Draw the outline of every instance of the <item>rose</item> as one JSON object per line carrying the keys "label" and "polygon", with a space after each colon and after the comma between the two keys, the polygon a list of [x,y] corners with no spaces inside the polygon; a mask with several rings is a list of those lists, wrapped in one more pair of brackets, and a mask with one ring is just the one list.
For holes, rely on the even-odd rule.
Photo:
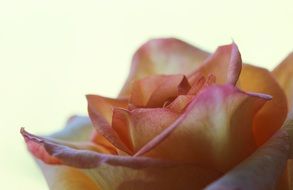
{"label": "rose", "polygon": [[242,64],[241,57],[236,44],[221,46],[211,55],[184,42],[174,39],[156,39],[146,43],[134,55],[130,74],[118,98],[114,99],[93,95],[87,95],[90,120],[86,117],[73,117],[69,120],[65,129],[48,137],[42,137],[30,134],[23,129],[21,131],[29,150],[36,158],[47,180],[50,189],[178,189],[201,189],[209,185],[206,189],[269,189],[278,185],[282,188],[287,188],[286,177],[280,180],[289,154],[290,118],[280,130],[287,114],[287,105],[286,94],[291,107],[293,89],[291,73],[293,69],[293,55],[290,56],[271,73],[264,69],[252,65]]}

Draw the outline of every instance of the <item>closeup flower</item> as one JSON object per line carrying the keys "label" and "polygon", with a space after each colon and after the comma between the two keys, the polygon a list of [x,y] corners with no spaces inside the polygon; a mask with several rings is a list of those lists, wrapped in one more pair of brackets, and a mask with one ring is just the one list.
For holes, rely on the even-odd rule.
{"label": "closeup flower", "polygon": [[46,137],[34,135],[20,129],[29,150],[35,157],[47,180],[50,189],[59,190],[113,190],[150,189],[154,190],[201,189],[205,188],[209,190],[224,189],[255,189],[259,190],[278,189],[290,189],[290,172],[292,168],[287,160],[291,158],[290,147],[290,137],[293,123],[290,115],[286,118],[293,104],[293,55],[288,56],[273,72],[251,65],[242,63],[240,52],[235,43],[219,47],[212,55],[177,39],[156,39],[149,41],[137,50],[133,58],[130,74],[118,97],[114,99],[95,95],[87,95],[89,117],[74,116],[70,118],[62,131]]}

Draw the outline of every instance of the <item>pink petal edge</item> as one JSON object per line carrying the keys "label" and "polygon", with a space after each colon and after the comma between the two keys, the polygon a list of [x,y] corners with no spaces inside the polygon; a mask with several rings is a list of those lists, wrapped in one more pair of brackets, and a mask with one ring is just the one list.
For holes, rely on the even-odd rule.
{"label": "pink petal edge", "polygon": [[[29,133],[22,127],[20,131],[23,136],[26,142],[31,142],[43,147],[47,154],[52,158],[60,160],[62,164],[74,167],[81,168],[93,168],[97,167],[102,164],[108,164],[116,166],[123,166],[131,168],[138,169],[150,167],[156,167],[160,168],[169,167],[173,167],[183,164],[181,163],[165,160],[154,159],[145,157],[140,157],[122,156],[105,154],[87,150],[74,149],[74,148],[59,144],[58,144],[52,140],[37,136]],[[38,152],[32,152],[33,155],[40,154],[45,154]]]}

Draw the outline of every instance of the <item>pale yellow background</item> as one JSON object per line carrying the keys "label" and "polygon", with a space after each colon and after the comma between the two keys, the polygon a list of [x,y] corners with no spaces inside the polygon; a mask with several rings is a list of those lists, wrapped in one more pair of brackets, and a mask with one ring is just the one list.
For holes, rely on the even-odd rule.
{"label": "pale yellow background", "polygon": [[216,1],[205,0],[199,1],[119,0],[21,0],[0,0],[0,111],[0,146],[1,150],[0,161],[0,189],[23,189],[38,190],[47,189],[45,182],[36,166],[26,151],[23,141],[19,133],[19,128],[23,127],[32,132],[39,134],[48,134],[61,128],[67,117],[75,113],[86,114],[86,103],[84,95],[88,93],[93,93],[114,97],[118,92],[127,75],[131,57],[136,48],[149,38],[175,36],[212,52],[218,45],[229,43],[233,40],[238,44],[244,60],[271,69],[293,49],[293,1],[270,0]]}

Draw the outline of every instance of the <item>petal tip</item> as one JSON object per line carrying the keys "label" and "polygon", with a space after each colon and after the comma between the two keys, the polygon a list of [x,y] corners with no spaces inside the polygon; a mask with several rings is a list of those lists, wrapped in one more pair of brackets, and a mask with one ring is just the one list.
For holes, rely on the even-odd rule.
{"label": "petal tip", "polygon": [[250,92],[246,94],[250,95],[255,96],[265,100],[268,101],[268,100],[272,100],[274,98],[272,96],[268,94],[258,93],[256,93]]}

